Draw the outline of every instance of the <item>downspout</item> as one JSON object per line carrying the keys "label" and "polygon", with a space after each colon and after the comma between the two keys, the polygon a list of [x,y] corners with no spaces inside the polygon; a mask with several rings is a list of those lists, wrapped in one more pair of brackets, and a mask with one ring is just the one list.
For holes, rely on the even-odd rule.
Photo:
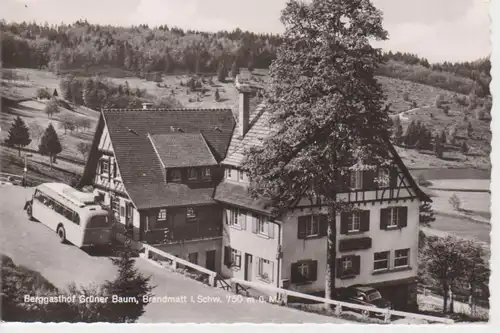
{"label": "downspout", "polygon": [[282,227],[280,223],[277,223],[278,227],[278,248],[279,252],[278,253],[277,272],[277,279],[276,284],[277,288],[280,288],[280,275],[281,271],[280,269],[282,261],[282,236]]}

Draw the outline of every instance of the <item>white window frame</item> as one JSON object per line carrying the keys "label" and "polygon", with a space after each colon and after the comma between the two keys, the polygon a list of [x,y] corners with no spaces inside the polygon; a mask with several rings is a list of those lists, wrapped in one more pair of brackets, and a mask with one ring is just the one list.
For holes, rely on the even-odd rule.
{"label": "white window frame", "polygon": [[363,171],[359,170],[352,170],[350,173],[350,188],[354,190],[361,189],[362,189],[363,185]]}
{"label": "white window frame", "polygon": [[390,228],[395,228],[399,226],[399,221],[400,217],[399,215],[399,211],[398,207],[392,207],[390,208],[389,209],[389,215],[387,223],[387,227]]}
{"label": "white window frame", "polygon": [[[198,170],[195,168],[189,168],[188,171],[188,180],[198,180],[199,176],[198,174]],[[194,177],[192,176],[192,172],[194,172]]]}
{"label": "white window frame", "polygon": [[[266,272],[265,267],[266,269],[265,265],[267,265],[271,266],[270,269],[272,270],[271,261],[263,258],[258,258],[258,268],[257,272],[259,277],[268,281],[272,281],[272,276],[273,272],[271,271],[270,274],[272,275],[269,275],[269,272]],[[267,274],[267,276],[264,275]]]}
{"label": "white window frame", "polygon": [[157,220],[158,221],[166,221],[167,219],[167,209],[165,208],[161,208],[158,213]]}
{"label": "white window frame", "polygon": [[308,237],[314,237],[319,236],[319,216],[317,215],[310,215],[310,218],[306,221],[305,232],[305,236]]}
{"label": "white window frame", "polygon": [[209,167],[205,167],[204,169],[203,167],[202,177],[205,179],[210,179],[211,175],[211,169]]}
{"label": "white window frame", "polygon": [[226,178],[232,178],[232,168],[228,167],[226,169],[225,167],[226,174]]}
{"label": "white window frame", "polygon": [[378,180],[377,185],[379,188],[386,188],[390,187],[390,178],[389,180],[390,174],[389,169],[385,168],[381,168],[378,170],[378,174],[377,176]]}
{"label": "white window frame", "polygon": [[186,210],[186,218],[189,220],[196,219],[196,213],[194,209],[195,208],[189,207],[187,207]]}
{"label": "white window frame", "polygon": [[269,236],[269,232],[270,224],[269,220],[267,216],[258,216],[257,221],[257,232],[260,234],[267,236]]}
{"label": "white window frame", "polygon": [[241,251],[231,248],[231,266],[241,268]]}
{"label": "white window frame", "polygon": [[[99,161],[99,174],[102,175],[108,176],[110,171],[110,163],[109,159],[101,158]],[[107,165],[107,170],[105,171],[103,171],[103,166],[104,164]]]}
{"label": "white window frame", "polygon": [[180,170],[178,169],[172,169],[170,172],[172,182],[173,181],[181,181],[182,179],[182,175]]}
{"label": "white window frame", "polygon": [[308,263],[302,262],[304,263],[300,263],[298,267],[299,273],[307,280],[308,280],[310,276],[310,273],[309,269],[310,265]]}
{"label": "white window frame", "polygon": [[244,181],[244,171],[240,170],[238,170],[238,176],[237,174],[238,178],[238,181]]}
{"label": "white window frame", "polygon": [[[189,253],[188,256],[188,261],[196,265],[198,265],[198,258],[199,260],[198,252],[192,252],[194,253]],[[194,255],[196,259],[196,262],[195,262],[191,260],[191,255]]]}
{"label": "white window frame", "polygon": [[349,220],[348,221],[348,232],[359,232],[361,227],[361,214],[359,211],[355,211],[353,212],[352,212]]}
{"label": "white window frame", "polygon": [[352,257],[350,256],[344,256],[346,257],[342,257],[342,266],[343,270],[341,271],[345,272],[353,269],[353,264]]}
{"label": "white window frame", "polygon": [[[385,271],[389,269],[390,267],[390,251],[383,251],[379,252],[375,252],[374,255],[374,271]],[[386,267],[384,268],[375,268],[375,263],[379,263],[377,262],[386,262]],[[387,258],[383,259],[375,259],[375,256],[378,254],[385,254]]]}
{"label": "white window frame", "polygon": [[[410,256],[409,258],[410,253],[410,249],[408,248],[404,249],[401,249],[395,250],[394,259],[394,268],[409,267],[409,262]],[[395,263],[399,260],[404,260],[402,259],[406,259],[406,264],[402,265],[398,265]],[[399,253],[399,257],[398,255]]]}

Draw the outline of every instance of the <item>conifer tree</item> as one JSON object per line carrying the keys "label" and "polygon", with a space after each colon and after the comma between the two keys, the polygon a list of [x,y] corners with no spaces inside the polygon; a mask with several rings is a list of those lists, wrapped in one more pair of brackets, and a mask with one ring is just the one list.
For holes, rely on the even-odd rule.
{"label": "conifer tree", "polygon": [[419,223],[424,226],[430,226],[430,223],[435,221],[434,212],[434,211],[430,202],[423,202],[420,204],[419,215]]}
{"label": "conifer tree", "polygon": [[62,146],[60,142],[59,138],[52,124],[49,124],[42,137],[39,147],[39,152],[43,155],[48,155],[50,159],[50,165],[52,169],[52,163],[55,162],[56,156],[58,154],[62,151]]}
{"label": "conifer tree", "polygon": [[8,146],[17,147],[18,151],[18,156],[21,156],[21,147],[25,147],[31,143],[30,133],[27,126],[20,116],[17,116],[10,128],[8,133],[8,137],[4,141]]}
{"label": "conifer tree", "polygon": [[237,62],[235,59],[232,64],[231,71],[231,76],[232,78],[236,78],[236,77],[239,73],[239,69],[237,63]]}
{"label": "conifer tree", "polygon": [[278,216],[300,197],[315,200],[321,196],[321,203],[328,208],[327,221],[327,233],[325,292],[326,299],[334,297],[337,252],[336,227],[337,213],[354,209],[339,199],[336,194],[345,190],[343,179],[349,176],[349,170],[360,170],[362,165],[368,169],[376,165],[390,165],[386,140],[389,136],[388,115],[383,109],[384,97],[381,87],[374,77],[375,71],[383,59],[379,50],[372,47],[369,40],[385,40],[388,34],[382,27],[382,15],[369,0],[354,0],[349,2],[338,0],[314,0],[310,3],[289,0],[281,16],[285,29],[276,59],[270,67],[270,88],[266,95],[266,107],[270,115],[273,134],[264,139],[262,146],[252,148],[247,152],[243,167],[249,174],[251,181],[250,192],[252,196],[268,198],[274,215]]}
{"label": "conifer tree", "polygon": [[217,77],[219,82],[225,82],[228,73],[226,67],[223,61],[222,60],[219,64],[217,72]]}
{"label": "conifer tree", "polygon": [[219,102],[220,100],[220,94],[218,88],[217,88],[215,92],[215,95],[214,95],[216,102]]}
{"label": "conifer tree", "polygon": [[57,100],[54,98],[52,98],[52,99],[48,101],[46,105],[44,110],[47,115],[48,118],[50,118],[55,114],[60,112],[59,106]]}

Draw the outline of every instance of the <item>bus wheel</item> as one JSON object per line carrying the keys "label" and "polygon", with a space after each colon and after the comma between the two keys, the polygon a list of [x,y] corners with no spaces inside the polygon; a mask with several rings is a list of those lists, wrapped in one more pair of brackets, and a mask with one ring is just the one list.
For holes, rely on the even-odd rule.
{"label": "bus wheel", "polygon": [[26,211],[30,221],[33,221],[32,208],[32,204],[28,204],[26,208]]}
{"label": "bus wheel", "polygon": [[61,243],[65,243],[66,239],[65,234],[65,230],[63,226],[59,226],[57,230],[57,233],[60,239],[60,241]]}

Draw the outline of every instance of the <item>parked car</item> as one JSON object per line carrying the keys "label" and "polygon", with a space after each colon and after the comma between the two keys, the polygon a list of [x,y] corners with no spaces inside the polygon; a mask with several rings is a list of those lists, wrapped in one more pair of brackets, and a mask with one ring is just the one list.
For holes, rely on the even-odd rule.
{"label": "parked car", "polygon": [[[372,287],[359,285],[355,285],[349,287],[340,289],[338,293],[338,300],[365,306],[376,307],[382,309],[392,309],[392,305],[391,302],[384,298],[382,296],[378,290]],[[383,313],[370,312],[370,315],[380,318],[383,318],[385,314]],[[357,311],[365,314],[363,315],[368,315],[368,311],[364,310],[365,311]]]}

